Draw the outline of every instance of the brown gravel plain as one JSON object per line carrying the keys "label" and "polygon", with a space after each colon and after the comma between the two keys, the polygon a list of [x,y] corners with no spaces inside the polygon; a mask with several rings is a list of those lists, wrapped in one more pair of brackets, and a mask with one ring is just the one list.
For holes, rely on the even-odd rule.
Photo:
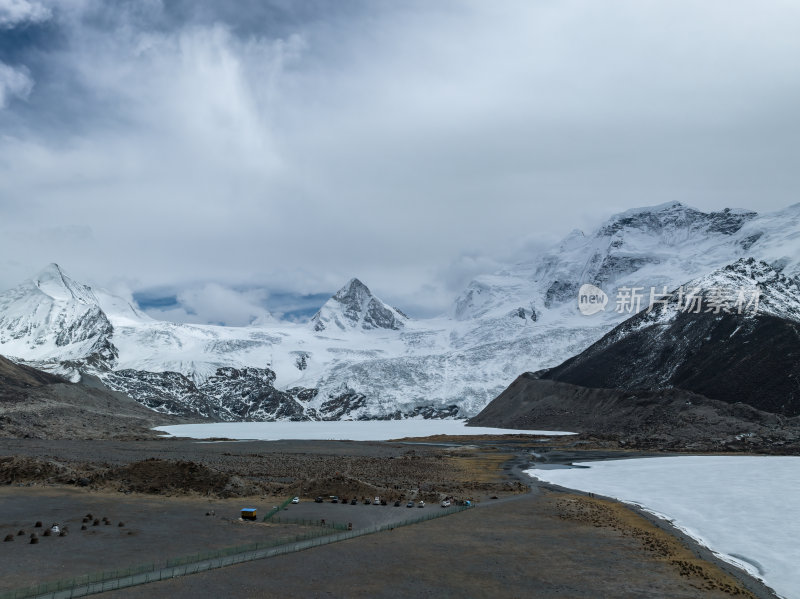
{"label": "brown gravel plain", "polygon": [[[440,509],[430,503],[446,495],[476,500],[478,508],[443,518],[286,555],[107,594],[116,597],[360,597],[661,597],[666,598],[773,597],[770,592],[742,573],[729,574],[707,553],[618,503],[560,491],[525,478],[519,471],[529,463],[529,450],[542,442],[513,438],[461,439],[463,445],[389,442],[381,443],[285,441],[201,443],[187,439],[95,440],[0,439],[1,531],[28,530],[34,521],[69,523],[70,536],[44,539],[35,546],[14,541],[0,545],[9,556],[0,567],[4,588],[120,567],[232,545],[293,532],[279,527],[242,525],[235,519],[239,509],[249,503],[263,511],[295,493],[307,499],[296,512],[310,518],[335,518],[363,526],[412,513],[404,507],[316,504],[308,500],[317,495],[426,499],[426,509]],[[80,532],[80,519],[87,513],[109,517],[113,525]],[[573,459],[597,459],[606,455],[601,450],[573,450]],[[554,445],[550,453],[561,456],[565,449]]]}
{"label": "brown gravel plain", "polygon": [[[186,598],[204,596],[239,598],[296,596],[341,598],[356,597],[403,598],[407,597],[516,598],[722,599],[728,597],[754,597],[736,581],[684,548],[670,546],[669,537],[645,521],[627,522],[631,516],[614,514],[608,522],[588,522],[572,502],[584,503],[589,512],[594,511],[593,502],[581,497],[545,492],[523,496],[436,520],[298,553],[105,594],[116,599],[143,599],[153,597]],[[676,567],[675,559],[685,560],[685,567]]]}

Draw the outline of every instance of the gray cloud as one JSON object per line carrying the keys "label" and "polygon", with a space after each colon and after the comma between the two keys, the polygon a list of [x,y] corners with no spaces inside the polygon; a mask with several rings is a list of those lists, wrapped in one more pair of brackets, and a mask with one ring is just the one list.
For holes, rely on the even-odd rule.
{"label": "gray cloud", "polygon": [[[769,211],[797,201],[800,80],[794,58],[800,51],[800,8],[786,1],[753,9],[744,0],[655,2],[625,1],[404,3],[360,2],[74,2],[41,3],[51,13],[48,34],[20,36],[0,57],[36,87],[18,87],[0,114],[0,249],[8,258],[0,280],[6,287],[55,259],[77,276],[102,284],[123,279],[130,288],[204,289],[204,285],[309,294],[334,291],[351,276],[359,276],[387,301],[418,315],[443,310],[467,277],[510,258],[517,260],[575,227],[588,228],[615,211],[676,199],[703,209],[737,206]],[[27,235],[56,227],[87,227],[91,236]],[[243,321],[247,310],[231,299],[231,321]]]}
{"label": "gray cloud", "polygon": [[13,28],[22,25],[33,23],[37,23],[48,20],[51,16],[51,11],[38,2],[31,2],[27,0],[0,0],[0,30]]}
{"label": "gray cloud", "polygon": [[33,82],[29,75],[28,71],[25,67],[15,68],[0,61],[0,109],[5,108],[14,96],[15,98],[26,99],[33,88]]}
{"label": "gray cloud", "polygon": [[263,305],[266,295],[264,290],[237,291],[214,283],[207,283],[194,287],[189,287],[182,290],[175,296],[176,305],[160,308],[151,308],[147,310],[150,315],[161,320],[207,324],[226,324],[232,326],[244,326],[257,321],[268,322],[273,318]]}

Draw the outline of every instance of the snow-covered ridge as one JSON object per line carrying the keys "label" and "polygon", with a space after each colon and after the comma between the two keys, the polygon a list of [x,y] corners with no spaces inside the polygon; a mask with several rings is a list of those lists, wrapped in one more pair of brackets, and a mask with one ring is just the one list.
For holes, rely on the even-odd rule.
{"label": "snow-covered ridge", "polygon": [[759,316],[767,315],[800,323],[800,284],[798,280],[784,275],[765,262],[751,258],[744,258],[709,273],[686,282],[673,289],[664,287],[642,297],[642,310],[617,329],[616,338],[657,324],[662,325],[672,322],[681,314],[735,315],[745,320]]}
{"label": "snow-covered ridge", "polygon": [[[588,318],[577,311],[577,291],[582,283],[595,283],[611,296],[621,286],[677,288],[746,257],[760,259],[790,282],[800,274],[800,204],[763,217],[745,209],[705,213],[676,203],[627,211],[613,217],[588,234],[574,231],[550,250],[495,273],[478,276],[454,302],[450,313],[434,319],[411,319],[373,295],[364,283],[354,278],[326,302],[308,324],[262,321],[243,327],[179,324],[153,320],[127,301],[73,281],[55,265],[12,290],[0,294],[0,353],[50,370],[72,374],[91,369],[121,388],[148,395],[140,401],[157,404],[156,394],[172,388],[172,402],[158,404],[168,412],[182,403],[229,418],[238,411],[252,418],[355,418],[396,417],[415,413],[474,415],[521,373],[551,367],[585,349],[630,315],[613,311],[613,298],[607,310]],[[247,393],[247,406],[226,393],[241,393],[243,379],[219,374],[221,368],[253,373],[244,377],[250,384],[286,394]],[[261,384],[266,371],[272,372],[270,385]],[[191,385],[202,392],[202,401],[192,394]],[[212,393],[206,385],[212,378],[218,381]],[[226,402],[239,407],[228,412]]]}

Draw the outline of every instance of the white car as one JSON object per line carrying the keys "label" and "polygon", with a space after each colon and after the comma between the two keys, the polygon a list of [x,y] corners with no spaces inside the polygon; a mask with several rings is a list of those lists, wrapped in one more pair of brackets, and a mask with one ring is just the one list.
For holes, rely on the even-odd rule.
{"label": "white car", "polygon": [[450,507],[451,504],[449,500],[443,500],[441,503],[441,507],[446,508],[446,507]]}
{"label": "white car", "polygon": [[374,505],[380,505],[380,498],[376,496],[374,499],[373,504]]}
{"label": "white car", "polygon": [[299,497],[295,496],[291,501],[292,504],[299,504],[300,500]]}
{"label": "white car", "polygon": [[421,500],[420,502],[419,500],[418,507],[420,508],[424,508],[425,506],[425,502]]}

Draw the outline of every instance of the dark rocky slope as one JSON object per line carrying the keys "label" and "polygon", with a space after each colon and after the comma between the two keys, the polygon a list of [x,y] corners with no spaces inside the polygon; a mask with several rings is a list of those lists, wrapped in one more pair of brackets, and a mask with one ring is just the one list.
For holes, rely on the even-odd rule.
{"label": "dark rocky slope", "polygon": [[735,311],[690,313],[677,309],[674,299],[649,313],[643,311],[621,324],[583,352],[545,373],[541,378],[585,387],[611,389],[680,389],[729,403],[746,403],[758,409],[788,416],[800,415],[800,300],[800,289],[794,281],[782,276],[763,263],[742,260],[712,275],[706,281],[685,286],[721,289],[728,295],[732,309],[737,289],[757,289],[762,295],[758,309],[739,314]]}
{"label": "dark rocky slope", "polygon": [[125,395],[109,391],[96,379],[86,376],[80,384],[70,383],[59,377],[39,371],[33,368],[16,364],[0,356],[0,437],[10,437],[99,439],[106,438],[143,438],[156,436],[150,429],[154,426],[178,423],[175,418],[156,413],[144,407]]}
{"label": "dark rocky slope", "polygon": [[617,440],[622,445],[636,448],[681,449],[711,451],[765,451],[785,453],[800,453],[800,418],[789,418],[755,409],[742,403],[730,404],[678,389],[656,390],[625,390],[590,388],[538,378],[536,373],[524,373],[478,415],[469,421],[470,425],[509,428],[574,431]]}

